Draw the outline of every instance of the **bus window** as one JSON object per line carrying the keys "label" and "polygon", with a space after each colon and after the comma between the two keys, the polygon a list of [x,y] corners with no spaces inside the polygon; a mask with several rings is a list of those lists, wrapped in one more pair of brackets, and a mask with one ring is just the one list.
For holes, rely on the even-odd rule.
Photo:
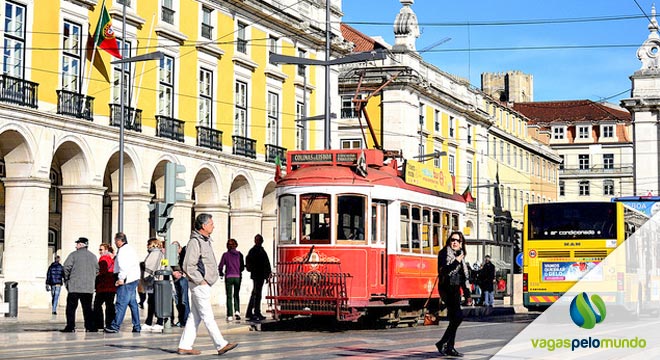
{"label": "bus window", "polygon": [[349,240],[363,243],[365,239],[366,199],[364,196],[350,195],[337,196],[337,240]]}
{"label": "bus window", "polygon": [[301,210],[301,243],[306,244],[330,244],[330,231],[332,224],[330,214],[330,197],[326,194],[305,194],[300,197]]}
{"label": "bus window", "polygon": [[295,237],[296,204],[294,195],[284,195],[279,198],[279,226],[278,224],[279,232],[279,242],[282,244],[294,244],[296,240]]}
{"label": "bus window", "polygon": [[410,243],[409,234],[410,220],[409,207],[406,205],[402,205],[400,213],[400,231],[401,231],[400,250],[403,252],[410,252]]}

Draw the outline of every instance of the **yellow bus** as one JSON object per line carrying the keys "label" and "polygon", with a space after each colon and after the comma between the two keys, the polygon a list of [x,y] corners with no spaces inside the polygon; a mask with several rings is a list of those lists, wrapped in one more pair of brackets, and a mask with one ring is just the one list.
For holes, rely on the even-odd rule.
{"label": "yellow bus", "polygon": [[[660,304],[660,296],[657,290],[657,275],[653,279],[644,275],[658,270],[646,271],[650,267],[656,268],[656,261],[646,257],[657,257],[658,253],[644,245],[650,242],[632,241],[615,254],[602,266],[597,266],[648,220],[648,216],[632,209],[619,202],[563,202],[531,204],[525,206],[524,213],[523,244],[523,296],[524,306],[531,310],[543,310],[551,305],[580,279],[590,282],[591,287],[607,302],[623,305],[627,310],[639,313],[644,310],[644,299],[646,304]],[[653,282],[656,288],[653,294]]]}

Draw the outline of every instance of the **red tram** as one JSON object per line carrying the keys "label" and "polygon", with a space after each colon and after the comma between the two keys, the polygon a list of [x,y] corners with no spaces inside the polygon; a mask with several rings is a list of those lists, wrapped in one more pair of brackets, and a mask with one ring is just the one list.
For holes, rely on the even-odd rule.
{"label": "red tram", "polygon": [[[449,231],[458,229],[466,208],[464,199],[453,191],[451,184],[442,183],[443,189],[452,189],[451,193],[443,192],[409,184],[398,167],[397,158],[386,156],[382,150],[351,150],[289,151],[287,155],[287,174],[277,184],[278,217],[276,247],[277,269],[270,281],[268,299],[270,311],[277,320],[298,315],[334,316],[341,321],[352,321],[359,318],[386,321],[391,324],[408,321],[415,323],[432,288],[437,274],[437,255]],[[441,180],[448,177],[435,174]],[[407,165],[406,171],[413,173]]]}

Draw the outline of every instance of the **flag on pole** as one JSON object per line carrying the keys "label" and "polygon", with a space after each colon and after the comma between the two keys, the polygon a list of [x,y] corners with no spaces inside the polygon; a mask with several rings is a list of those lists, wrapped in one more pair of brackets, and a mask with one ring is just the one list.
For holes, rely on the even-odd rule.
{"label": "flag on pole", "polygon": [[357,160],[356,173],[361,176],[366,178],[368,174],[366,158],[364,150],[363,149],[360,155]]}
{"label": "flag on pole", "polygon": [[465,190],[462,195],[462,196],[468,204],[469,203],[474,202],[474,199],[471,193],[472,189],[472,185],[470,184],[469,183],[467,187]]}
{"label": "flag on pole", "polygon": [[103,3],[101,12],[97,26],[94,32],[94,45],[104,50],[114,57],[120,59],[122,58],[112,26],[111,19],[104,4]]}
{"label": "flag on pole", "polygon": [[282,177],[281,172],[281,161],[279,155],[280,154],[278,154],[275,159],[275,166],[276,164],[275,170],[275,174],[274,178],[275,182],[278,182],[281,178]]}

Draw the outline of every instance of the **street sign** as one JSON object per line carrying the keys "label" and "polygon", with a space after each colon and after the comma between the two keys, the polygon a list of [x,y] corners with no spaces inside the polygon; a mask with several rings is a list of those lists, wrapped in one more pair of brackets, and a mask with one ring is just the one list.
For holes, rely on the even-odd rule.
{"label": "street sign", "polygon": [[519,253],[516,257],[515,261],[518,266],[521,267],[523,266],[523,254],[521,253]]}

